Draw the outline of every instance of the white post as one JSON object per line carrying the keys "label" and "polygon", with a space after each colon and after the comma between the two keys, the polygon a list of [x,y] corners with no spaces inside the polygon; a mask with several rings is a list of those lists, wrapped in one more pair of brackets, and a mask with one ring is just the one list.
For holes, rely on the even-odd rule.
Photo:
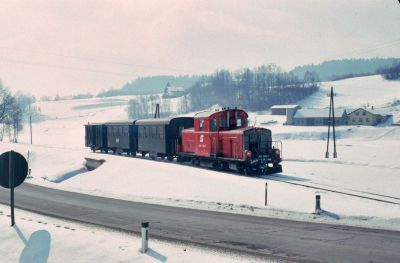
{"label": "white post", "polygon": [[146,253],[148,249],[148,238],[149,222],[142,222],[141,225],[142,244],[141,252],[144,253]]}

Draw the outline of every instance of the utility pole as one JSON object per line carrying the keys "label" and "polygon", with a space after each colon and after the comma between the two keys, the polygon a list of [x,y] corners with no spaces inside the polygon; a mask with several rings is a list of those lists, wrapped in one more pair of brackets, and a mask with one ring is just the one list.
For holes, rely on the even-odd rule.
{"label": "utility pole", "polygon": [[155,115],[154,113],[154,118],[160,118],[160,110],[158,102],[156,105]]}
{"label": "utility pole", "polygon": [[30,129],[30,140],[32,146],[32,125],[31,110],[31,102],[29,105],[29,115]]}
{"label": "utility pole", "polygon": [[334,148],[333,158],[337,158],[336,145],[335,126],[334,104],[334,98],[333,100],[334,95],[333,91],[333,87],[331,87],[330,98],[329,119],[328,117],[328,132],[327,145],[325,158],[329,158],[329,147],[330,133],[330,129],[332,123],[332,128]]}

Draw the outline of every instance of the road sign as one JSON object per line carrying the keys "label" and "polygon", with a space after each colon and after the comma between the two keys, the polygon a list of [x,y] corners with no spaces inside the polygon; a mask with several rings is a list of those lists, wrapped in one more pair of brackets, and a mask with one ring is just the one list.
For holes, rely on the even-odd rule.
{"label": "road sign", "polygon": [[27,176],[28,170],[28,165],[26,159],[22,155],[18,153],[13,151],[9,151],[0,155],[0,185],[6,188],[10,188],[10,193],[11,221],[11,226],[15,226],[14,205],[14,188],[18,186],[23,183],[23,182]]}
{"label": "road sign", "polygon": [[[23,183],[27,176],[28,170],[28,164],[25,158],[20,154],[16,152],[12,151],[10,152],[6,152],[0,155],[0,185],[5,188],[16,187]],[[11,162],[9,161],[11,156]],[[12,176],[10,176],[10,171]]]}

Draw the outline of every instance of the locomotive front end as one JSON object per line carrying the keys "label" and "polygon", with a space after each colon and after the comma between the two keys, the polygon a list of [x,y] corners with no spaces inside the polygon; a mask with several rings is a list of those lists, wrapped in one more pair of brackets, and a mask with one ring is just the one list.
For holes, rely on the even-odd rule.
{"label": "locomotive front end", "polygon": [[251,128],[253,129],[246,130],[243,135],[243,147],[245,155],[245,162],[244,167],[241,168],[248,174],[272,174],[282,172],[282,168],[281,164],[282,158],[282,145],[280,141],[272,141],[271,131],[267,129],[263,128]]}

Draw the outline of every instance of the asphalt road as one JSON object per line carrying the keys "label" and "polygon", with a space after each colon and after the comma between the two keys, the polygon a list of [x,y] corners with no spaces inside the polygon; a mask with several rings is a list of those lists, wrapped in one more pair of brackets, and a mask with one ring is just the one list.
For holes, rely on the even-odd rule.
{"label": "asphalt road", "polygon": [[[174,240],[187,241],[210,246],[253,253],[270,258],[283,259],[284,261],[307,262],[400,262],[400,232],[321,224],[248,216],[180,208],[146,204],[93,196],[57,190],[24,183],[15,190],[15,197],[16,207],[52,216],[88,223],[120,230],[139,233],[141,221],[150,221],[150,236]],[[9,190],[0,188],[0,203],[9,204]]]}

